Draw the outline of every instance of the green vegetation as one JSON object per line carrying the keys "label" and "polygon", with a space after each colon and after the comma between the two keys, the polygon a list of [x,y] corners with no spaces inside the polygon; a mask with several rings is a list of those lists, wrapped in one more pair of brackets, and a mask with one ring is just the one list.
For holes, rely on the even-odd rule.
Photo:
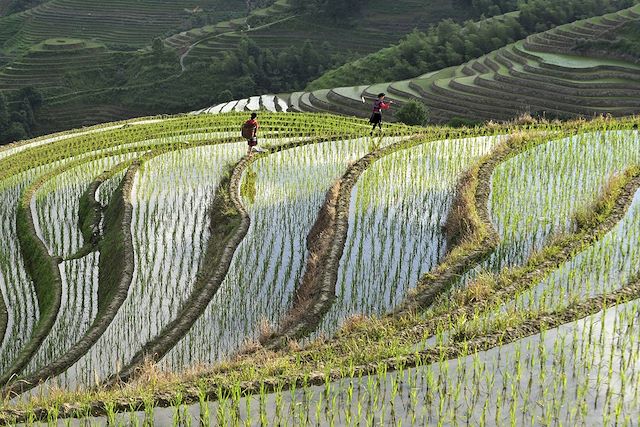
{"label": "green vegetation", "polygon": [[[620,31],[624,36],[640,18],[640,9],[637,5],[618,12],[558,26],[544,32],[532,35],[457,66],[441,69],[406,80],[295,93],[279,96],[292,111],[333,112],[364,117],[368,112],[361,99],[373,98],[377,93],[385,92],[398,108],[414,100],[424,103],[429,108],[429,118],[432,123],[450,123],[455,126],[473,126],[486,121],[512,120],[518,118],[525,121],[535,118],[546,120],[564,120],[578,117],[589,118],[600,115],[623,116],[633,114],[640,110],[638,82],[639,67],[631,53],[593,48],[586,51],[580,47],[614,38]],[[363,70],[353,68],[354,76],[364,76],[376,69],[372,63]],[[446,32],[441,41],[457,40],[455,33]],[[493,31],[501,26],[490,26],[486,21],[487,31]],[[214,107],[211,111],[224,110],[222,105]],[[442,23],[439,30],[448,29],[448,24]],[[421,36],[417,33],[411,36],[418,40]],[[400,62],[398,68],[408,64]],[[510,19],[515,20],[517,15],[513,14]],[[416,52],[415,58],[423,57]]]}
{"label": "green vegetation", "polygon": [[602,35],[599,40],[585,40],[578,43],[576,47],[576,51],[587,55],[595,50],[596,53],[605,52],[610,55],[613,53],[618,55],[623,58],[635,59],[640,58],[640,23],[636,21],[626,23],[621,27]]}
{"label": "green vegetation", "polygon": [[40,92],[32,87],[25,87],[16,93],[11,95],[9,99],[0,91],[0,144],[4,144],[25,139],[33,135],[36,126],[35,115],[42,104],[43,100]]}
{"label": "green vegetation", "polygon": [[428,32],[415,31],[398,44],[330,71],[320,78],[308,85],[309,90],[406,79],[468,61],[532,34],[544,31],[559,25],[629,7],[636,3],[632,0],[583,1],[575,0],[558,2],[551,0],[533,0],[522,4],[519,8],[519,13],[502,16],[479,22],[467,22],[461,25],[450,20],[444,21]]}
{"label": "green vegetation", "polygon": [[[614,0],[586,2],[554,2],[535,0],[519,3],[509,0],[431,0],[427,3],[417,0],[325,1],[299,2],[284,0],[271,1],[209,0],[197,6],[185,1],[156,4],[158,0],[146,0],[137,2],[78,0],[52,0],[0,18],[0,91],[12,102],[15,92],[26,87],[35,87],[43,96],[43,105],[33,113],[33,123],[26,108],[16,108],[25,118],[5,132],[2,142],[59,130],[140,115],[184,112],[265,93],[287,93],[309,88],[332,88],[348,84],[381,82],[416,77],[426,72],[460,64],[538,31],[580,18],[615,10],[631,5],[633,0]],[[487,107],[480,115],[466,111],[457,104],[453,112],[439,112],[440,102],[434,103],[406,81],[398,83],[399,102],[418,97],[433,110],[432,119],[446,122],[455,117],[465,119],[505,119],[502,109]],[[334,93],[317,93],[312,96],[300,96],[305,111],[327,110],[323,104],[337,101]],[[353,115],[358,110],[353,106],[329,110]],[[572,117],[564,108],[556,108],[558,117]]]}
{"label": "green vegetation", "polygon": [[422,103],[416,100],[412,100],[404,104],[395,114],[395,118],[399,121],[405,124],[410,125],[426,125],[428,121],[428,110],[426,106]]}
{"label": "green vegetation", "polygon": [[[52,0],[38,4],[19,4],[24,11],[16,14],[11,2],[0,3],[7,16],[0,16],[0,90],[10,99],[13,92],[25,87],[37,87],[44,99],[43,107],[35,115],[35,124],[21,132],[15,125],[2,141],[13,141],[38,134],[140,115],[183,112],[219,102],[260,93],[297,91],[329,69],[398,40],[415,27],[423,28],[442,19],[452,17],[458,21],[467,17],[465,9],[452,0],[435,2],[427,8],[415,0],[401,0],[391,5],[384,1],[361,2],[356,9],[341,1],[305,3],[304,9],[285,0],[266,0],[246,2],[241,0],[208,0],[197,5],[184,1],[166,3],[149,0],[135,2],[79,0]],[[386,21],[394,21],[394,31],[380,30]],[[340,22],[330,15],[344,6],[347,13],[340,13]]]}
{"label": "green vegetation", "polygon": [[[211,0],[205,4],[107,1],[51,0],[0,19],[0,142],[28,136],[64,123],[87,124],[93,121],[152,111],[165,115],[102,125],[0,146],[0,425],[67,422],[160,425],[540,425],[632,425],[640,411],[640,331],[640,138],[640,71],[636,47],[640,7],[630,0],[551,1],[469,0],[436,3],[442,8],[430,10],[420,1],[317,0],[312,2]],[[333,70],[314,83],[343,79],[363,85],[296,91],[330,68],[376,49],[405,34],[400,44]],[[370,135],[367,104],[381,91],[395,102],[381,133]],[[239,130],[249,111],[259,111],[258,151],[250,151]],[[284,44],[279,38],[306,30],[310,38]],[[106,26],[78,26],[84,15]],[[398,26],[386,32],[385,18],[396,16]],[[199,110],[186,115],[166,115],[187,109]],[[0,12],[16,4],[4,1]]]}
{"label": "green vegetation", "polygon": [[48,0],[4,0],[0,2],[0,16],[10,15],[16,13],[32,8]]}
{"label": "green vegetation", "polygon": [[[454,424],[568,422],[629,420],[639,412],[638,399],[620,399],[639,393],[637,319],[640,265],[640,150],[636,131],[640,118],[580,120],[565,123],[530,120],[470,128],[390,126],[377,138],[360,137],[369,127],[367,121],[324,114],[263,113],[259,114],[261,153],[246,154],[246,142],[238,135],[245,113],[147,118],[28,141],[0,149],[0,210],[4,220],[0,225],[0,285],[7,312],[0,355],[0,368],[18,376],[4,379],[0,423],[54,422],[72,417],[89,423],[101,415],[115,423],[200,424],[358,424],[364,420],[425,425],[437,419]],[[43,265],[60,258],[60,284],[66,303],[56,308],[39,299],[42,285],[54,281]],[[88,242],[91,212],[105,212],[98,252],[68,259]],[[40,327],[22,321],[40,317],[42,322],[55,317],[50,334],[32,349]],[[131,280],[124,290],[117,282]]]}

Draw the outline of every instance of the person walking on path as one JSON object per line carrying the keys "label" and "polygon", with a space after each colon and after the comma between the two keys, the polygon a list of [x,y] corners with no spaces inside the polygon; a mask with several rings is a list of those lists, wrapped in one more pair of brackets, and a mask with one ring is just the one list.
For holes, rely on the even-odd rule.
{"label": "person walking on path", "polygon": [[[242,136],[247,139],[248,147],[248,155],[250,155],[258,143],[257,140],[257,133],[259,126],[257,119],[257,113],[251,113],[251,118],[244,123],[242,127]],[[259,151],[256,147],[255,151]]]}
{"label": "person walking on path", "polygon": [[375,101],[374,101],[372,114],[370,118],[370,122],[373,126],[370,134],[372,137],[377,125],[379,128],[382,132],[382,110],[388,110],[393,102],[385,103],[384,99],[386,95],[384,93],[380,93]]}

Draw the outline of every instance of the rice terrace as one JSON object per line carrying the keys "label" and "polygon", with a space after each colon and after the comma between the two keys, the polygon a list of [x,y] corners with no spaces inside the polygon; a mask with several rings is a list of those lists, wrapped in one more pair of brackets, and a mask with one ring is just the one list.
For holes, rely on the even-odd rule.
{"label": "rice terrace", "polygon": [[[41,426],[503,426],[640,426],[640,48],[640,6],[633,1],[398,0],[395,4],[343,0],[317,2],[208,0],[199,2],[51,0],[0,1],[0,141],[0,225],[0,425]],[[290,77],[302,81],[270,91],[278,73],[247,77],[266,62],[297,57],[318,63]],[[323,49],[331,64],[312,53],[318,32],[299,45],[285,46],[295,29],[322,27],[334,28]],[[260,57],[230,77],[220,77],[235,62],[235,46]],[[211,88],[201,73],[215,75],[226,94],[197,98]],[[370,45],[365,34],[381,28],[384,10],[391,29]],[[349,38],[354,45],[346,57],[340,51]],[[457,39],[466,53],[455,56]]]}

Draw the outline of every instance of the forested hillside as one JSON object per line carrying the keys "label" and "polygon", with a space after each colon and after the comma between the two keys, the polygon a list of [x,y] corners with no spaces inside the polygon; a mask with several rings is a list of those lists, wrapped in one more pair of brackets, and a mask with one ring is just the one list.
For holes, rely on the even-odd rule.
{"label": "forested hillside", "polygon": [[[509,121],[522,118],[548,120],[577,118],[588,119],[598,116],[624,116],[640,112],[640,58],[633,46],[638,43],[638,24],[640,20],[640,4],[617,12],[561,25],[547,31],[534,34],[461,64],[425,73],[405,80],[304,91],[245,99],[215,105],[201,111],[220,112],[250,110],[261,108],[274,110],[274,104],[288,111],[337,113],[365,118],[370,114],[369,103],[381,91],[395,104],[386,119],[402,121],[407,124],[444,123],[454,126],[473,126],[488,121]],[[501,19],[511,19],[513,15],[493,18],[495,25],[484,25],[491,31],[500,28]],[[454,40],[453,34],[445,40]]]}
{"label": "forested hillside", "polygon": [[[306,2],[290,2],[286,0],[181,0],[177,1],[143,0],[132,2],[120,0],[50,0],[29,2],[5,1],[1,3],[0,24],[0,91],[6,100],[10,123],[0,128],[0,141],[6,142],[44,132],[146,114],[182,112],[236,97],[259,93],[299,90],[328,70],[398,41],[415,27],[426,29],[444,18],[459,22],[471,16],[466,5],[458,0],[424,2],[412,0],[358,2],[338,0]],[[40,95],[43,102],[33,104],[28,112],[17,91],[25,88]]]}
{"label": "forested hillside", "polygon": [[[289,93],[303,90],[409,79],[425,73],[460,64],[537,32],[581,18],[599,15],[629,6],[635,0],[571,0],[560,2],[537,0],[518,2],[511,0],[369,0],[321,0],[305,2],[297,0],[181,0],[177,1],[147,0],[128,2],[121,0],[50,0],[36,4],[6,1],[1,3],[5,13],[25,7],[23,11],[0,17],[0,86],[6,119],[0,122],[0,143],[48,132],[147,114],[176,113],[198,109],[234,99],[269,93]],[[617,49],[627,49],[624,40],[618,40]],[[25,100],[23,90],[27,90],[33,102]]]}
{"label": "forested hillside", "polygon": [[[307,89],[319,89],[406,79],[468,61],[532,34],[544,31],[559,25],[619,10],[634,5],[636,0],[565,0],[560,2],[553,0],[531,0],[520,5],[518,13],[478,22],[470,22],[460,25],[450,20],[446,20],[427,32],[415,31],[398,44],[361,59],[355,60],[327,73],[309,85]],[[473,0],[474,4],[483,5],[481,9],[491,10],[490,0]],[[514,2],[494,2],[506,9]]]}

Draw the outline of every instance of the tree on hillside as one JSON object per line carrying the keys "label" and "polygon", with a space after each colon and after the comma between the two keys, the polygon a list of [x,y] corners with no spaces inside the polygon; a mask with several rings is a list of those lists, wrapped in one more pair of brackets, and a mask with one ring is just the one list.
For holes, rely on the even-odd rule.
{"label": "tree on hillside", "polygon": [[426,125],[428,121],[428,110],[427,106],[423,103],[416,100],[411,100],[403,105],[395,114],[395,117],[400,121],[405,124],[414,126],[417,125]]}
{"label": "tree on hillside", "polygon": [[17,94],[8,99],[3,93],[0,93],[0,144],[3,144],[24,139],[33,135],[33,131],[36,125],[35,113],[39,107],[43,104],[43,98],[41,93],[33,87],[27,87],[18,91]]}
{"label": "tree on hillside", "polygon": [[43,103],[43,96],[41,92],[33,87],[29,86],[21,89],[18,93],[17,99],[28,102],[28,103],[33,110],[38,109]]}
{"label": "tree on hillside", "polygon": [[155,55],[159,56],[163,54],[165,49],[164,44],[161,38],[157,37],[153,39],[152,46],[152,51]]}
{"label": "tree on hillside", "polygon": [[9,113],[5,95],[2,93],[0,93],[0,135],[8,128],[9,124]]}
{"label": "tree on hillside", "polygon": [[518,0],[466,0],[467,3],[476,15],[493,16],[505,13],[516,9],[518,5]]}
{"label": "tree on hillside", "polygon": [[360,11],[362,6],[365,2],[365,0],[291,0],[291,3],[294,8],[309,12],[320,13],[335,21],[339,21],[351,17]]}

